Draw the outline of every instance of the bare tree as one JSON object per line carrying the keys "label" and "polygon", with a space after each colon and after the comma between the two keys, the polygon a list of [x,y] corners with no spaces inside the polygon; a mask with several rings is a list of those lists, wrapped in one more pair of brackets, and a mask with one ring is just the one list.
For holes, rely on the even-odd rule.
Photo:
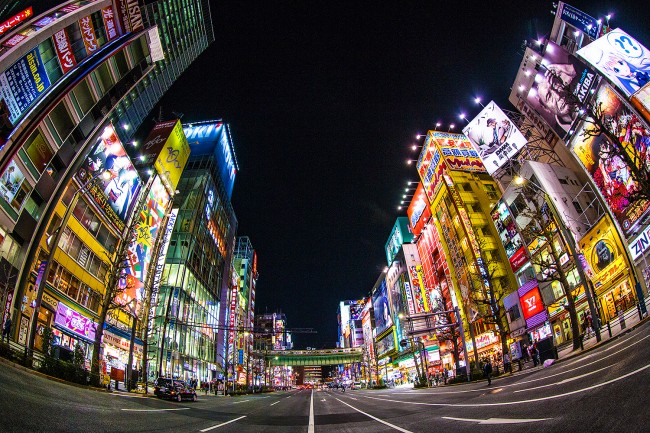
{"label": "bare tree", "polygon": [[574,264],[571,259],[562,264],[562,255],[569,254],[566,245],[567,240],[563,239],[557,225],[564,223],[555,220],[546,201],[546,193],[538,190],[534,186],[526,184],[517,190],[525,198],[526,206],[519,210],[518,219],[522,221],[520,233],[527,244],[536,242],[538,246],[537,250],[531,252],[531,263],[536,271],[536,278],[539,283],[550,283],[555,281],[559,282],[566,301],[564,305],[570,317],[574,351],[580,348],[580,332],[572,284],[569,283],[567,274]]}
{"label": "bare tree", "polygon": [[501,278],[509,272],[497,255],[495,250],[491,251],[485,238],[477,238],[479,257],[482,266],[468,266],[468,271],[470,286],[470,299],[478,308],[478,312],[484,324],[495,327],[499,335],[503,354],[508,353],[507,336],[509,331],[507,317],[507,311],[503,304],[503,299],[514,290],[506,284],[506,278]]}

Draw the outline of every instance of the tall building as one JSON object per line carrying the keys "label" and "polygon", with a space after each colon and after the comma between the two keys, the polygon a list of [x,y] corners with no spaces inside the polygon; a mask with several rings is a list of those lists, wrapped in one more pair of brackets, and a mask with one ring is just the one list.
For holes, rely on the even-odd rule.
{"label": "tall building", "polygon": [[[70,350],[80,343],[89,358],[100,312],[100,304],[119,244],[124,237],[140,194],[148,194],[153,173],[149,169],[137,170],[134,163],[141,155],[133,136],[154,105],[184,70],[214,40],[208,0],[160,0],[144,3],[134,0],[65,1],[42,14],[27,19],[0,36],[3,48],[0,52],[3,144],[0,150],[0,172],[2,176],[0,214],[2,263],[11,265],[4,280],[16,283],[5,296],[4,315],[11,315],[14,325],[12,339],[20,345],[40,347],[40,336],[45,327],[53,327],[57,344]],[[127,360],[131,323],[139,315],[127,309],[113,313],[103,345],[112,345],[116,371],[123,369]],[[111,171],[111,179],[94,178],[90,173]],[[136,338],[136,359],[141,346]]]}
{"label": "tall building", "polygon": [[359,300],[347,300],[339,302],[338,313],[338,328],[339,338],[338,347],[343,348],[360,347],[364,345],[363,336],[363,332],[361,320],[363,309],[365,305],[365,299]]}

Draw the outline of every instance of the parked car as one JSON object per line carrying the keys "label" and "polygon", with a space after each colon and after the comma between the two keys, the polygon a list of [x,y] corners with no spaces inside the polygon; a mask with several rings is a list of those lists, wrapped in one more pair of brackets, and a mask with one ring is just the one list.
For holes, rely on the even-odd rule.
{"label": "parked car", "polygon": [[198,398],[195,389],[183,382],[178,380],[173,380],[166,378],[159,378],[154,389],[154,393],[159,398],[166,398],[175,400],[180,402],[184,399],[189,399],[196,402]]}

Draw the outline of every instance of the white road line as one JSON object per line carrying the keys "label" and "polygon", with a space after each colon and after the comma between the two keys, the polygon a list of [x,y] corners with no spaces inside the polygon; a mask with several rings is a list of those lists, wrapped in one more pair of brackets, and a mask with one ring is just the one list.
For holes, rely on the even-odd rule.
{"label": "white road line", "polygon": [[241,400],[243,401],[238,401],[233,403],[233,404],[237,404],[250,401],[251,400]]}
{"label": "white road line", "polygon": [[314,415],[313,396],[313,390],[312,388],[310,403],[310,413],[309,418],[308,433],[314,433]]}
{"label": "white road line", "polygon": [[277,401],[273,403],[269,406],[272,406],[279,403],[279,401]]}
{"label": "white road line", "polygon": [[131,409],[125,408],[127,409],[121,409],[122,411],[139,412],[155,412],[170,411],[187,410],[191,409],[188,407],[185,407],[181,408],[176,408],[156,409]]}
{"label": "white road line", "polygon": [[543,388],[561,385],[577,380],[581,379],[585,377],[599,372],[610,368],[616,365],[616,363],[581,375],[575,376],[556,382],[548,384],[535,387],[526,388],[526,389],[512,391],[516,393],[531,391]]}
{"label": "white road line", "polygon": [[588,391],[599,388],[604,386],[624,379],[649,368],[650,368],[650,364],[645,366],[617,378],[604,382],[580,389],[560,394],[537,398],[510,402],[488,403],[475,403],[477,404],[461,403],[457,404],[453,403],[438,403],[416,402],[403,401],[390,399],[382,399],[366,396],[366,398],[405,404],[432,406],[451,407],[480,407],[503,406],[516,405],[555,399]]}
{"label": "white road line", "polygon": [[200,432],[206,432],[220,427],[237,421],[241,419],[246,417],[247,416],[242,416],[240,417],[223,423],[204,429],[200,430]]}
{"label": "white road line", "polygon": [[402,428],[375,417],[354,407],[347,403],[337,398],[335,398],[335,399],[349,407],[362,414],[376,421],[395,429],[401,432],[406,433],[413,433],[410,431]]}
{"label": "white road line", "polygon": [[451,420],[467,422],[474,422],[480,424],[506,424],[527,423],[545,421],[552,418],[536,419],[510,419],[500,418],[478,419],[469,419],[450,417],[444,417],[444,416],[440,418]]}

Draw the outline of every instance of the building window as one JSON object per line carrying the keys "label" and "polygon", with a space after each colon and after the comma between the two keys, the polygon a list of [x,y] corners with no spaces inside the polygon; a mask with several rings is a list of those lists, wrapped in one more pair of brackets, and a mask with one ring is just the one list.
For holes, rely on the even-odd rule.
{"label": "building window", "polygon": [[60,137],[61,141],[65,140],[75,127],[75,124],[68,111],[65,106],[65,102],[61,101],[49,114],[50,119]]}
{"label": "building window", "polygon": [[26,142],[23,147],[37,171],[41,174],[55,153],[48,144],[39,130],[37,129],[29,138]]}

